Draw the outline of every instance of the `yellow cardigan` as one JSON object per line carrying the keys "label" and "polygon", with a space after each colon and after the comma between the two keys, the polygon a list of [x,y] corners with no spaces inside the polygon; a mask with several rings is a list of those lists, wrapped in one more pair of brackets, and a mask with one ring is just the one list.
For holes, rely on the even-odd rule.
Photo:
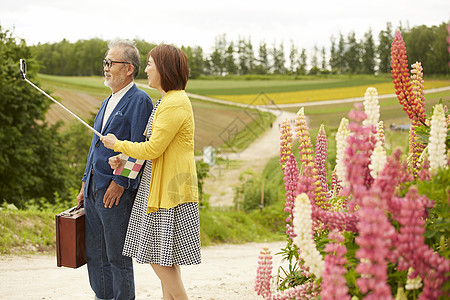
{"label": "yellow cardigan", "polygon": [[152,160],[152,170],[150,188],[147,209],[147,213],[154,212],[161,208],[168,209],[187,202],[198,202],[198,190],[196,168],[194,157],[194,121],[191,103],[184,90],[174,90],[166,93],[161,100],[153,119],[152,134],[149,140],[145,142],[135,143],[128,141],[117,141],[114,146],[115,151],[120,152],[137,159]]}

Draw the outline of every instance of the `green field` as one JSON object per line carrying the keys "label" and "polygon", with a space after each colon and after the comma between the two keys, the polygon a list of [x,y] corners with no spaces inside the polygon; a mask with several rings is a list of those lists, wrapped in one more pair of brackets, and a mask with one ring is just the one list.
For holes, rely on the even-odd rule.
{"label": "green field", "polygon": [[359,86],[368,86],[380,83],[391,82],[391,79],[387,77],[361,76],[357,78],[350,78],[346,77],[329,79],[292,80],[283,79],[281,80],[192,80],[188,82],[187,91],[202,95],[237,95],[265,93],[276,93],[293,92],[309,90],[315,90]]}
{"label": "green field", "polygon": [[[240,80],[236,79],[192,80],[188,82],[187,91],[195,94],[211,96],[220,95],[227,95],[237,102],[240,97],[246,97],[254,100],[258,96],[254,93],[266,92],[287,97],[296,93],[312,93],[319,94],[330,99],[341,99],[355,97],[355,88],[358,92],[356,96],[362,97],[366,88],[371,85],[387,86],[387,93],[394,93],[394,88],[388,75],[378,77],[362,75],[353,77],[343,76],[337,76],[327,79],[294,80],[285,78],[278,80]],[[192,102],[196,123],[196,131],[195,142],[197,150],[201,150],[204,146],[211,145],[218,147],[225,144],[224,135],[231,126],[235,126],[236,131],[242,131],[255,121],[257,113],[249,109],[203,101],[193,98]],[[74,108],[74,112],[84,117],[95,114],[101,102],[109,93],[109,89],[103,85],[103,77],[66,77],[43,75],[39,75],[39,79],[44,87],[52,91],[68,108]],[[346,117],[353,106],[353,103],[336,104],[330,105],[305,106],[305,113],[309,118],[311,128],[316,128],[322,123],[328,126],[337,127],[341,118]],[[380,119],[388,126],[393,123],[400,124],[410,123],[396,98],[380,99]],[[427,111],[442,98],[445,105],[450,99],[450,91],[436,93],[426,94],[425,104]],[[66,120],[72,118],[54,106],[48,115],[49,124],[59,120]],[[450,86],[450,81],[445,78],[425,81],[425,88]],[[159,98],[159,93],[146,87],[146,90],[154,101]],[[283,109],[295,112],[301,107],[300,103],[298,107]],[[138,80],[139,83],[146,84],[147,80]],[[242,144],[239,148],[246,147]]]}

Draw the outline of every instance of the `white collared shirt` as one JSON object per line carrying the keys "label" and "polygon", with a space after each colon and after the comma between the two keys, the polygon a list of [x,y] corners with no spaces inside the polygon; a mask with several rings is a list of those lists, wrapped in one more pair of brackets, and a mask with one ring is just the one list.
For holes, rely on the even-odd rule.
{"label": "white collared shirt", "polygon": [[102,132],[106,123],[112,112],[121,99],[129,90],[133,85],[135,83],[132,81],[125,87],[119,91],[115,93],[112,93],[112,94],[108,102],[104,113],[102,125]]}

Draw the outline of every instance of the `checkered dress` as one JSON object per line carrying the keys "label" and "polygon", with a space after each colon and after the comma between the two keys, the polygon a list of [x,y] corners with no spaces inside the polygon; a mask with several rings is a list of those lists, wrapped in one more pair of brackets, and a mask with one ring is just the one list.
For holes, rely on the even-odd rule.
{"label": "checkered dress", "polygon": [[[160,208],[158,211],[147,214],[147,205],[151,178],[152,160],[147,160],[142,176],[139,188],[133,206],[127,232],[123,252],[124,256],[134,257],[138,263],[147,263],[158,264],[163,266],[200,264],[201,260],[200,247],[200,231],[198,203],[190,202],[181,204],[173,208],[167,209]],[[160,104],[161,98],[156,104],[149,119],[147,127],[147,139],[151,136],[152,125],[155,112]]]}

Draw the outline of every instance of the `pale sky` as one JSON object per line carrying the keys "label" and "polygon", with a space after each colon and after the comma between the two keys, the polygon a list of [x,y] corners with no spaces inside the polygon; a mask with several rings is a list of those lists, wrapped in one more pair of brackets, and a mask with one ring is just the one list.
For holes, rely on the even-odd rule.
{"label": "pale sky", "polygon": [[64,38],[72,42],[82,39],[100,38],[108,41],[117,37],[131,39],[136,38],[155,43],[168,43],[180,46],[201,46],[206,53],[210,53],[217,36],[225,33],[227,41],[236,41],[241,37],[252,40],[255,52],[263,40],[269,46],[278,45],[283,41],[285,49],[289,48],[292,40],[298,48],[312,49],[316,45],[320,50],[324,45],[328,51],[331,35],[338,37],[340,32],[346,37],[353,30],[359,40],[371,28],[375,39],[380,31],[386,28],[386,22],[391,22],[395,29],[401,22],[405,26],[425,25],[430,26],[450,21],[450,0],[344,0],[318,0],[312,1],[296,0],[260,1],[248,0],[225,0],[157,1],[147,0],[127,1],[105,0],[0,0],[0,27],[14,31],[14,36],[25,39],[28,45],[50,42],[59,42]]}

